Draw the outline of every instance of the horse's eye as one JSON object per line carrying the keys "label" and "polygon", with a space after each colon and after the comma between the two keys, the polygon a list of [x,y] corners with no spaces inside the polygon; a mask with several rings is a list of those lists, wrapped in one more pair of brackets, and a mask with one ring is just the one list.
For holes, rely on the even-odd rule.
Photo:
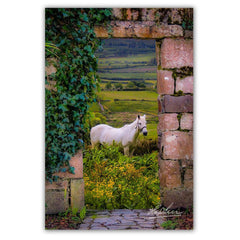
{"label": "horse's eye", "polygon": [[141,123],[138,124],[141,125]]}

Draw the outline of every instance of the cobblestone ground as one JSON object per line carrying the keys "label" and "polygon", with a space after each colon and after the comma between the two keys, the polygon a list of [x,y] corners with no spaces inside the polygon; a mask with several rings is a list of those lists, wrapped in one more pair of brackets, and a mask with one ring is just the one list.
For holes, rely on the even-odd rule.
{"label": "cobblestone ground", "polygon": [[86,217],[83,222],[80,226],[79,230],[125,230],[136,229],[143,230],[162,229],[161,225],[164,221],[163,216],[159,216],[159,215],[151,211],[147,210],[137,210],[119,209],[115,209],[117,210],[89,211],[87,212]]}

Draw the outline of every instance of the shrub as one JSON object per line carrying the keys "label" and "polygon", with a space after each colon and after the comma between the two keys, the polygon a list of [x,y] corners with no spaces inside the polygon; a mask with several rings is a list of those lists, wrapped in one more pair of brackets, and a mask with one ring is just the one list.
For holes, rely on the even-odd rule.
{"label": "shrub", "polygon": [[135,155],[140,155],[149,154],[154,151],[158,151],[157,143],[157,139],[138,139],[135,147],[134,154]]}
{"label": "shrub", "polygon": [[124,155],[119,151],[119,147],[115,145],[113,146],[104,145],[97,149],[93,149],[85,150],[84,155],[84,170],[85,192],[85,203],[88,209],[119,209],[123,208],[134,209],[145,209],[152,208],[159,204],[160,199],[160,195],[158,173],[158,168],[157,153],[146,154],[142,156],[135,156],[131,158]]}
{"label": "shrub", "polygon": [[112,89],[112,85],[111,82],[108,82],[107,84],[106,82],[105,89],[110,90]]}

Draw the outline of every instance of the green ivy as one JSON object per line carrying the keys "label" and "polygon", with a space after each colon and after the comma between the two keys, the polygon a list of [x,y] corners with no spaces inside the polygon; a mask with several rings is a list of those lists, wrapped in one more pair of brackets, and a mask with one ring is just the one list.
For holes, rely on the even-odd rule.
{"label": "green ivy", "polygon": [[[47,8],[45,11],[45,43],[46,41],[45,53],[46,65],[48,65],[50,60],[56,58],[55,65],[58,71],[54,74],[51,74],[51,80],[56,82],[54,89],[45,88],[45,146],[46,168],[46,176],[47,180],[52,181],[58,178],[53,176],[54,173],[67,170],[74,173],[74,168],[70,166],[69,161],[72,156],[84,146],[84,137],[89,130],[86,121],[88,114],[89,106],[96,98],[96,92],[99,87],[99,78],[97,74],[97,60],[95,53],[101,46],[100,40],[96,38],[94,31],[94,25],[99,23],[103,24],[107,24],[111,17],[111,9],[105,9],[83,8],[79,9],[73,8],[69,9],[63,8]],[[49,85],[48,80],[45,85]]]}

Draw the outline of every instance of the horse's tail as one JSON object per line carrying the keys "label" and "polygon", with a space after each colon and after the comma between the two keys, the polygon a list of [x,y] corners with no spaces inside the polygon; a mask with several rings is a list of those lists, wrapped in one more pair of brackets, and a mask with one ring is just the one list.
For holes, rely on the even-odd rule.
{"label": "horse's tail", "polygon": [[98,132],[99,128],[99,125],[96,126],[91,128],[90,134],[90,138],[92,147],[93,148],[98,144],[99,140],[99,136]]}
{"label": "horse's tail", "polygon": [[90,138],[92,147],[94,147],[93,134],[94,129],[92,127],[90,133]]}

